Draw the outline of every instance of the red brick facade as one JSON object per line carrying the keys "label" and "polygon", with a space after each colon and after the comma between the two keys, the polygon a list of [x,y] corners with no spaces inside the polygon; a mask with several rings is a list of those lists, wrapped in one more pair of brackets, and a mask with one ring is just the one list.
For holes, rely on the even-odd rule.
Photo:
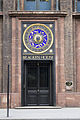
{"label": "red brick facade", "polygon": [[[10,107],[12,108],[21,106],[21,48],[22,50],[21,43],[21,22],[24,21],[29,21],[33,22],[44,21],[55,22],[55,67],[56,95],[56,106],[67,107],[79,107],[80,105],[80,81],[79,83],[80,77],[79,73],[80,69],[80,62],[79,58],[80,50],[80,43],[79,39],[80,37],[79,33],[80,29],[80,13],[76,13],[72,11],[72,0],[60,0],[60,7],[61,11],[51,11],[44,11],[37,12],[39,11],[35,11],[29,12],[31,11],[25,11],[23,9],[23,4],[21,9],[24,11],[15,11],[16,6],[15,4],[15,0],[4,0],[3,5],[3,12],[0,12],[0,26],[1,24],[0,31],[0,108],[5,108],[7,103],[7,98],[6,94],[7,86],[7,68],[8,62],[10,65]],[[66,82],[72,82],[72,84],[71,88],[67,86],[66,87]],[[53,8],[53,6],[50,7]]]}

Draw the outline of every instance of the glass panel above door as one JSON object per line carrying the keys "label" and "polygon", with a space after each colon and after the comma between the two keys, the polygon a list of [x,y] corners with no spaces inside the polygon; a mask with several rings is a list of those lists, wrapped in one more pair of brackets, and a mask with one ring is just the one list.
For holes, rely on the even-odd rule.
{"label": "glass panel above door", "polygon": [[77,0],[77,12],[80,12],[80,0]]}
{"label": "glass panel above door", "polygon": [[24,10],[50,10],[51,8],[51,0],[24,0]]}
{"label": "glass panel above door", "polygon": [[40,10],[50,10],[51,8],[51,0],[40,0]]}
{"label": "glass panel above door", "polygon": [[36,0],[24,0],[24,10],[36,10]]}

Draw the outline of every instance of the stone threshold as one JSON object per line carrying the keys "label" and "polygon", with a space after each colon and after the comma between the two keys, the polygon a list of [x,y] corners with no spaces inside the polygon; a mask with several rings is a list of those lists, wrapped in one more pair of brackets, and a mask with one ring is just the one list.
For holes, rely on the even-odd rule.
{"label": "stone threshold", "polygon": [[61,109],[61,107],[59,106],[24,106],[20,107],[15,107],[15,109]]}

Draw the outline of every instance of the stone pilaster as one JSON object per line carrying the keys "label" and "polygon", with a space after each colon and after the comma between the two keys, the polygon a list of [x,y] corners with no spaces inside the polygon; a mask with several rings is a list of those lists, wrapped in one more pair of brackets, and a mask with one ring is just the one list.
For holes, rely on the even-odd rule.
{"label": "stone pilaster", "polygon": [[65,61],[65,79],[66,81],[64,82],[69,81],[73,81],[73,40],[72,31],[73,33],[72,28],[72,0],[63,0],[65,1],[61,0],[60,1],[60,3],[61,7],[60,5],[61,11],[62,11],[66,10],[68,14],[67,15],[65,18],[65,22],[64,31],[65,31],[64,36],[65,39],[64,44],[64,53],[65,59],[64,57]]}
{"label": "stone pilaster", "polygon": [[7,73],[8,68],[8,64],[10,64],[10,87],[11,85],[11,43],[12,45],[11,40],[12,35],[11,26],[12,22],[10,16],[9,18],[8,11],[11,10],[15,10],[15,3],[14,5],[15,0],[3,0],[3,91],[5,94],[7,87],[7,81],[8,71]]}
{"label": "stone pilaster", "polygon": [[0,19],[0,93],[3,92],[3,75],[2,77],[3,73],[2,71],[3,69],[3,65],[2,67],[3,62],[2,55],[3,51],[2,50],[3,46],[2,42],[4,41],[2,41],[3,37],[2,39],[3,31],[3,20],[1,16]]}

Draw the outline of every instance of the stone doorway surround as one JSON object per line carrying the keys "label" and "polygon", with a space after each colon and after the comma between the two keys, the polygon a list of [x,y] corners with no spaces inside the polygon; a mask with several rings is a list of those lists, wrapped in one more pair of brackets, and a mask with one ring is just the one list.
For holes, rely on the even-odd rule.
{"label": "stone doorway surround", "polygon": [[54,13],[52,12],[34,12],[36,11],[32,12],[18,12],[12,11],[10,12],[9,13],[9,14],[12,18],[12,92],[10,96],[11,108],[18,107],[22,106],[21,105],[21,43],[22,45],[21,40],[22,42],[21,37],[21,22],[24,21],[28,21],[26,22],[30,21],[32,22],[37,21],[35,22],[40,21],[55,21],[55,71],[56,87],[56,106],[63,106],[66,104],[64,103],[65,101],[63,97],[63,104],[61,103],[62,97],[63,96],[58,96],[59,91],[61,93],[65,93],[65,84],[64,67],[64,17],[66,14],[67,13],[63,14],[65,13],[59,13],[55,15],[55,17],[54,18]]}

